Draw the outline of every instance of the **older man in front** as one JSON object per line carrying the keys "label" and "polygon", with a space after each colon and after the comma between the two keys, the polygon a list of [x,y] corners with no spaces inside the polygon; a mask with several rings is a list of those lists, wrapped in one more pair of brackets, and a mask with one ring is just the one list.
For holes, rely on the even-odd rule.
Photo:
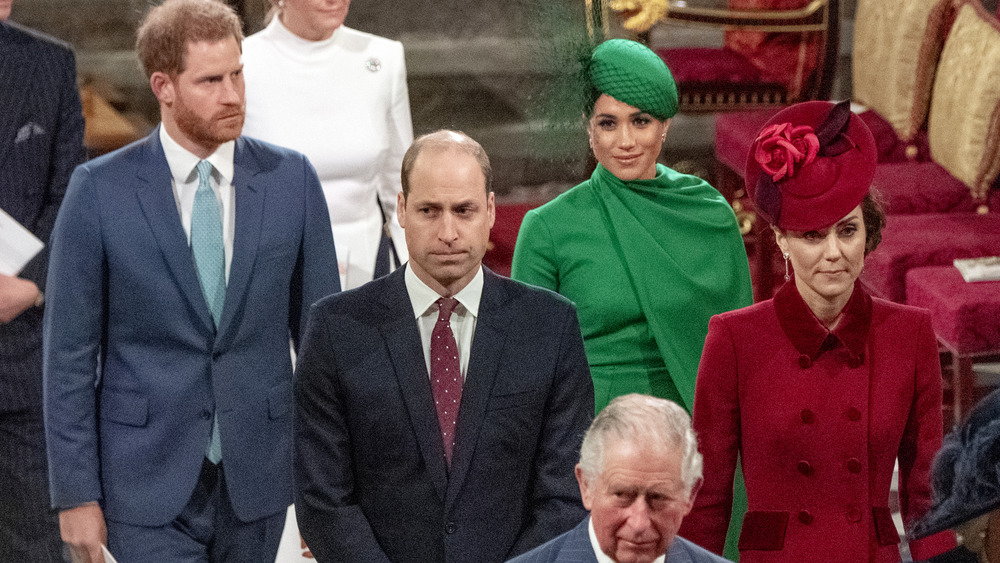
{"label": "older man in front", "polygon": [[584,505],[591,515],[573,529],[514,559],[508,563],[721,563],[727,561],[676,535],[683,519],[691,509],[702,479],[702,460],[689,417],[681,407],[666,400],[635,393],[616,398],[598,414],[585,435],[575,472]]}

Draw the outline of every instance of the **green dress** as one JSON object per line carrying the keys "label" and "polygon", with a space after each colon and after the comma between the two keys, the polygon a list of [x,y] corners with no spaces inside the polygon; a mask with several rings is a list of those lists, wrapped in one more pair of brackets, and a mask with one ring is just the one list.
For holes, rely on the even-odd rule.
{"label": "green dress", "polygon": [[710,316],[752,304],[752,293],[746,252],[733,211],[720,193],[703,180],[658,165],[656,179],[623,182],[599,164],[590,179],[524,216],[513,255],[512,278],[562,293],[576,304],[595,389],[595,405],[598,412],[614,397],[635,391],[673,400],[691,412],[697,370]]}
{"label": "green dress", "polygon": [[[512,268],[512,278],[559,292],[576,304],[594,385],[596,411],[600,411],[613,397],[636,392],[673,400],[691,413],[698,367],[710,316],[753,304],[747,255],[732,209],[718,191],[702,180],[658,164],[655,179],[623,182],[599,164],[591,178],[524,216],[515,247]],[[738,558],[737,540],[747,504],[741,473],[737,471],[734,487],[733,514],[724,554],[735,562]]]}

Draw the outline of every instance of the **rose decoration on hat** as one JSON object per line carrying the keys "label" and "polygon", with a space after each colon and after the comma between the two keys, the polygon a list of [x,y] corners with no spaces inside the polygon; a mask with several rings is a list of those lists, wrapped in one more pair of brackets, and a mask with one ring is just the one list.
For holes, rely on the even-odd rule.
{"label": "rose decoration on hat", "polygon": [[793,127],[791,123],[778,123],[764,129],[755,140],[756,149],[755,158],[765,173],[771,176],[772,181],[776,182],[786,177],[793,178],[798,170],[814,161],[819,152],[820,142],[812,127],[807,125]]}

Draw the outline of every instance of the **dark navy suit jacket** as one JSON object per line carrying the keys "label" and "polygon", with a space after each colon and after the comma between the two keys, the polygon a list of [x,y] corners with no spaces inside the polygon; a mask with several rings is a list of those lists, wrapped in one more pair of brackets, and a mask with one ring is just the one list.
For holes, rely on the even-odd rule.
{"label": "dark navy suit jacket", "polygon": [[[588,528],[589,516],[573,529],[526,553],[513,559],[508,563],[598,563],[590,538]],[[712,553],[676,535],[667,552],[665,563],[730,563],[725,559]]]}
{"label": "dark navy suit jacket", "polygon": [[[84,158],[83,140],[84,124],[77,85],[74,55],[65,44],[11,22],[0,22],[0,207],[47,245],[71,172]],[[0,326],[0,411],[40,410],[42,399],[41,385],[42,311],[32,307],[9,323]],[[47,246],[20,272],[19,277],[32,281],[44,292],[49,252]]]}
{"label": "dark navy suit jacket", "polygon": [[420,336],[401,270],[358,288],[326,299],[315,305],[296,370],[296,507],[299,526],[311,551],[320,562],[501,562],[568,530],[585,515],[573,473],[582,436],[593,416],[593,389],[574,306],[556,294],[484,271],[484,284],[458,420],[452,464],[447,468]]}
{"label": "dark navy suit jacket", "polygon": [[314,170],[303,155],[242,136],[236,142],[234,161],[235,223],[233,252],[223,311],[217,331],[203,295],[171,186],[171,175],[156,129],[149,137],[76,168],[53,232],[45,320],[45,414],[53,503],[62,509],[100,498],[107,519],[140,526],[163,526],[178,515],[191,496],[203,462],[214,415],[218,415],[227,487],[237,516],[246,522],[285,510],[291,501],[292,371],[288,335],[297,338],[311,303],[340,289],[328,211]]}

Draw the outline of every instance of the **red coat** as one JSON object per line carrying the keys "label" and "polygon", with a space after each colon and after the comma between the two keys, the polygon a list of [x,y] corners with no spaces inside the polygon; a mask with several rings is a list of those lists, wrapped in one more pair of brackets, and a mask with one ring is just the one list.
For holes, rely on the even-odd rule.
{"label": "red coat", "polygon": [[[895,458],[900,458],[900,507],[907,526],[930,507],[929,471],[942,439],[941,378],[936,342],[928,312],[872,298],[857,284],[840,322],[832,333],[820,324],[791,283],[780,289],[773,300],[712,317],[699,369],[694,408],[694,426],[704,458],[704,485],[679,534],[721,554],[730,516],[734,468],[741,454],[749,507],[740,538],[741,562],[899,562],[898,537],[888,504]],[[909,543],[915,559],[923,559],[954,546],[954,538],[949,532]]]}

